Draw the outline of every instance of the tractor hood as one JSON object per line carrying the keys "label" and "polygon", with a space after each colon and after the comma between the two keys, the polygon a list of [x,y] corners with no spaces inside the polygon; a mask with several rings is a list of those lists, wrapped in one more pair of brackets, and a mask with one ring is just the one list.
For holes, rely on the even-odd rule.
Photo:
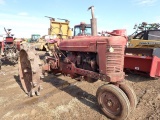
{"label": "tractor hood", "polygon": [[60,50],[68,51],[72,51],[87,52],[96,52],[97,50],[97,44],[115,45],[126,45],[126,38],[121,36],[113,36],[109,37],[95,36],[97,37],[90,36],[86,36],[88,37],[81,38],[77,38],[66,40],[62,40],[64,41],[60,42],[59,46]]}

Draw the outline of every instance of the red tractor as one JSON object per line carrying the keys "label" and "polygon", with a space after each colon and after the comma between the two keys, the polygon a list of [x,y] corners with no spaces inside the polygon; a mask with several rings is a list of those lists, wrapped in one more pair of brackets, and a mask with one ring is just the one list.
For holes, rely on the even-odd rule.
{"label": "red tractor", "polygon": [[4,37],[4,39],[0,41],[0,67],[1,69],[2,61],[3,60],[7,60],[11,62],[12,63],[17,63],[18,59],[18,56],[20,48],[20,41],[14,41],[13,34],[11,34],[11,29],[7,29],[7,31],[4,27],[4,29],[6,33],[6,37]]}
{"label": "red tractor", "polygon": [[[126,36],[117,34],[116,33],[112,34],[108,37],[102,36],[97,36],[94,30],[96,27],[96,18],[92,17],[91,21],[92,31],[92,36],[85,36],[85,28],[86,28],[85,24],[81,24],[81,28],[83,35],[81,36],[77,36],[72,39],[66,40],[61,40],[59,44],[52,50],[52,54],[49,56],[45,56],[45,63],[43,64],[40,62],[38,54],[34,53],[34,47],[30,46],[31,47],[25,47],[20,51],[19,62],[19,74],[21,83],[24,90],[29,96],[40,95],[40,91],[42,88],[41,83],[41,79],[45,76],[43,75],[45,72],[54,73],[60,73],[64,75],[70,75],[71,78],[80,78],[92,83],[98,81],[96,80],[101,80],[106,82],[106,84],[99,87],[96,94],[97,100],[100,107],[107,117],[117,120],[125,120],[129,115],[129,113],[135,109],[137,102],[136,96],[133,90],[126,84],[124,79],[125,75],[123,71],[124,63],[124,52],[126,44],[127,38]],[[93,7],[91,7],[92,13],[93,15]]]}

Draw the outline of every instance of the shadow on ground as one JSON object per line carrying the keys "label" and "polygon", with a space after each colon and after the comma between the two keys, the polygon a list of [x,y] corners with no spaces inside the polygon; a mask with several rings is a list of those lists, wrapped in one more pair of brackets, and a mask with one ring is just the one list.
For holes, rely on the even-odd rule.
{"label": "shadow on ground", "polygon": [[158,80],[158,78],[153,78],[149,76],[142,75],[138,74],[126,73],[126,75],[125,79],[133,82],[144,82],[154,80]]}
{"label": "shadow on ground", "polygon": [[2,60],[2,66],[8,66],[6,65],[14,66],[14,68],[17,63],[14,63],[7,60],[2,59],[1,62]]}
{"label": "shadow on ground", "polygon": [[[104,115],[102,111],[101,111],[99,106],[97,102],[96,96],[93,95],[85,91],[76,85],[77,84],[82,81],[79,81],[75,80],[75,82],[70,83],[66,80],[62,80],[62,79],[55,77],[57,76],[53,76],[51,77],[46,77],[43,81],[51,84],[59,90],[63,91],[67,93],[73,97],[78,99],[79,101],[87,106],[88,106],[92,109]],[[88,86],[89,88],[89,84],[88,82]]]}
{"label": "shadow on ground", "polygon": [[[77,81],[75,80],[74,82],[70,83],[66,80],[63,80],[59,78],[58,77],[53,75],[49,75],[47,78],[46,76],[44,80],[43,78],[43,82],[49,83],[58,89],[54,90],[56,89],[54,89],[43,95],[42,95],[35,97],[31,98],[33,99],[29,99],[23,103],[21,104],[26,104],[31,105],[36,103],[39,102],[43,101],[48,98],[61,91],[63,91],[67,93],[73,97],[78,99],[80,102],[94,110],[104,115],[103,113],[100,109],[100,107],[97,102],[96,96],[93,95],[85,91],[76,85],[77,84],[81,81]],[[16,81],[22,90],[24,91],[20,81],[19,78],[19,76],[14,75],[14,77]],[[45,91],[45,90],[46,89],[42,90]],[[89,82],[88,85],[89,87]]]}
{"label": "shadow on ground", "polygon": [[14,78],[16,82],[17,82],[19,86],[23,91],[24,93],[24,90],[20,81],[19,76],[20,75],[14,75]]}

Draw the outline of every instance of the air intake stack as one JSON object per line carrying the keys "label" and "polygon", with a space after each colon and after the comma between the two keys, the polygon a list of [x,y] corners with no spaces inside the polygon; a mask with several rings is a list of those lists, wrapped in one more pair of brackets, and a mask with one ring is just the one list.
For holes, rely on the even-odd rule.
{"label": "air intake stack", "polygon": [[92,6],[87,9],[90,10],[91,8],[91,13],[92,19],[90,19],[92,31],[92,35],[95,36],[97,36],[97,19],[95,18],[94,11],[94,6]]}

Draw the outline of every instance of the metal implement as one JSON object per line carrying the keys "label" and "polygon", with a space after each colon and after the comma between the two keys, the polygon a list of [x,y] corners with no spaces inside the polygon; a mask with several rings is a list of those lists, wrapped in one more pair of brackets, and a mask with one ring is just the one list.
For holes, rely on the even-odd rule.
{"label": "metal implement", "polygon": [[[160,48],[153,48],[155,49],[151,48],[126,48],[125,50],[126,56],[125,54],[124,67],[125,71],[138,73],[139,74],[143,74],[147,75],[151,77],[158,78],[160,77],[160,53],[159,55],[160,51]],[[131,63],[133,64],[130,64]]]}
{"label": "metal implement", "polygon": [[160,59],[160,38],[160,34],[159,23],[147,24],[146,22],[142,22],[142,24],[136,25],[135,26],[136,31],[130,36],[131,40],[129,39],[127,48],[125,48],[125,54],[124,67],[124,71],[133,73],[146,75],[151,77],[158,78],[160,77],[160,63],[159,65]]}

